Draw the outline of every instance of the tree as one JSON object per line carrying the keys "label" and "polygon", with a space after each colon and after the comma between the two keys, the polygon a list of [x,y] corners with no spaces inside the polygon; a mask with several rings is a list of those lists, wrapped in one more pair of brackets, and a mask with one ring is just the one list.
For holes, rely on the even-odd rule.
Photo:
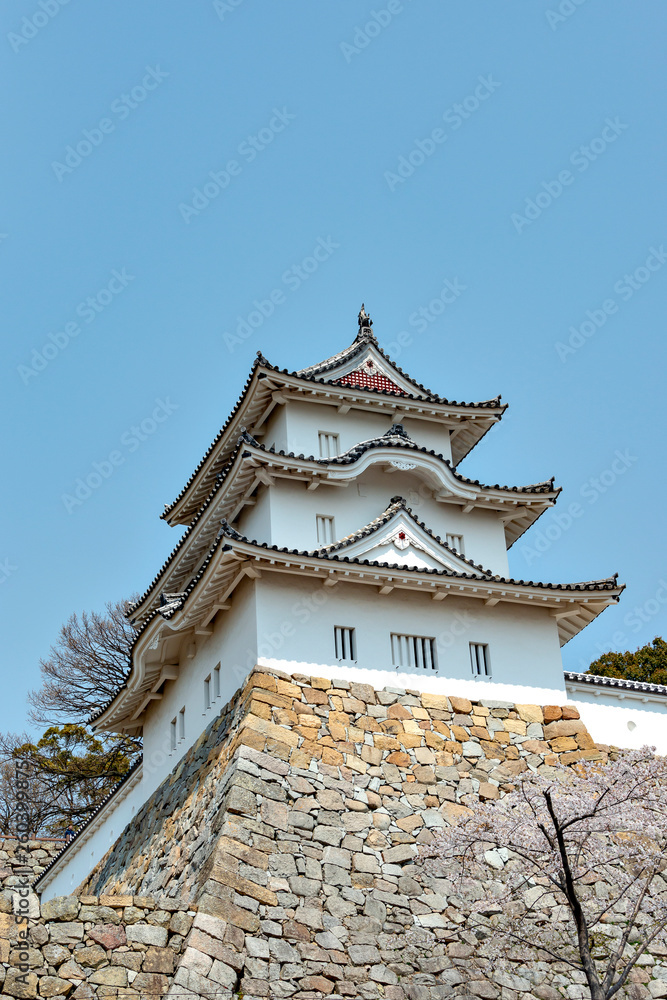
{"label": "tree", "polygon": [[33,800],[29,802],[31,813],[40,824],[34,828],[53,834],[62,834],[68,826],[77,826],[88,820],[116,784],[130,769],[141,751],[141,741],[131,737],[117,734],[95,736],[83,725],[67,724],[61,727],[50,727],[37,742],[21,742],[14,737],[11,753],[5,755],[7,764],[22,765],[34,784],[32,794],[39,793],[39,806]]}
{"label": "tree", "polygon": [[660,637],[656,637],[652,642],[634,651],[605,653],[592,663],[586,673],[603,676],[667,685],[667,642]]}
{"label": "tree", "polygon": [[18,761],[30,776],[30,821],[35,832],[61,833],[68,825],[78,825],[90,817],[118,780],[124,776],[141,754],[141,739],[115,734],[92,734],[86,725],[87,720],[113,697],[125,678],[135,634],[125,615],[129,601],[106,604],[106,615],[97,612],[73,614],[62,627],[48,658],[41,661],[42,687],[29,695],[31,721],[49,727],[37,741],[31,741],[27,735],[0,734],[0,792],[9,806],[0,812],[0,827],[11,833],[11,804],[16,796],[12,781]]}
{"label": "tree", "polygon": [[106,614],[82,612],[80,618],[75,612],[61,628],[57,641],[51,648],[49,657],[40,661],[43,687],[30,693],[28,700],[32,707],[30,715],[33,722],[50,726],[62,722],[83,722],[111,699],[116,693],[126,674],[135,632],[125,616],[130,600],[106,603]]}
{"label": "tree", "polygon": [[451,877],[453,868],[458,871],[456,891],[462,902],[468,929],[472,929],[492,962],[509,956],[516,945],[535,954],[544,953],[584,974],[592,1000],[608,1000],[623,987],[636,964],[655,940],[664,943],[667,920],[667,878],[662,875],[667,865],[667,761],[654,757],[649,747],[626,753],[607,765],[581,761],[575,769],[561,766],[517,777],[515,790],[498,801],[482,804],[459,824],[436,832],[431,843],[421,848],[421,856],[428,868]]}
{"label": "tree", "polygon": [[[0,835],[15,836],[21,831],[32,835],[45,828],[47,817],[47,799],[43,785],[32,770],[26,773],[17,769],[17,761],[13,757],[13,750],[27,742],[29,736],[25,734],[0,734]],[[25,829],[18,830],[19,825]]]}

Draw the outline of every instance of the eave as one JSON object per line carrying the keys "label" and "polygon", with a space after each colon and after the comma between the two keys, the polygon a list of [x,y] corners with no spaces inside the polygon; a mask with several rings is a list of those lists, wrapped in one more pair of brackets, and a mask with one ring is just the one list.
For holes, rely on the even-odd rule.
{"label": "eave", "polygon": [[436,501],[457,506],[469,513],[476,508],[494,512],[503,524],[508,549],[556,501],[561,489],[554,489],[552,480],[524,487],[488,486],[461,476],[444,457],[395,435],[360,443],[347,454],[328,460],[267,450],[245,433],[241,438],[227,466],[221,474],[192,524],[141,598],[136,603],[128,616],[134,623],[140,621],[156,606],[162,592],[181,591],[205,555],[218,528],[220,517],[233,523],[247,504],[254,503],[254,493],[260,485],[269,485],[282,478],[301,483],[310,491],[324,486],[347,487],[370,466],[376,464],[389,474],[398,471],[394,463],[407,458],[424,479],[438,490]]}
{"label": "eave", "polygon": [[604,695],[610,695],[620,701],[627,699],[644,703],[655,702],[664,706],[667,699],[667,686],[652,683],[584,673],[565,671],[565,679],[568,692],[585,694],[597,698]]}
{"label": "eave", "polygon": [[202,566],[181,599],[161,612],[155,611],[142,627],[133,646],[130,669],[120,691],[91,722],[95,729],[141,733],[144,709],[166,680],[174,678],[164,671],[178,671],[178,664],[172,664],[164,646],[165,640],[191,641],[198,628],[207,634],[216,615],[230,610],[232,597],[241,580],[273,573],[301,576],[328,587],[353,583],[371,587],[380,598],[396,589],[424,594],[437,602],[454,597],[478,600],[491,607],[501,603],[544,608],[556,621],[561,646],[592,621],[609,605],[617,603],[623,588],[615,577],[583,583],[566,585],[547,584],[426,569],[408,569],[399,566],[352,559],[341,551],[318,554],[261,545],[243,538],[225,524]]}
{"label": "eave", "polygon": [[214,440],[178,497],[165,510],[161,516],[171,525],[190,523],[212,489],[217,475],[229,460],[241,432],[246,429],[255,437],[261,436],[263,426],[275,407],[289,401],[319,402],[345,412],[354,409],[383,414],[390,424],[399,423],[405,418],[437,421],[449,428],[454,466],[458,464],[502,416],[506,408],[498,398],[480,403],[460,403],[410,396],[398,396],[394,394],[336,384],[320,378],[308,377],[276,368],[259,355],[239,400],[227,421]]}

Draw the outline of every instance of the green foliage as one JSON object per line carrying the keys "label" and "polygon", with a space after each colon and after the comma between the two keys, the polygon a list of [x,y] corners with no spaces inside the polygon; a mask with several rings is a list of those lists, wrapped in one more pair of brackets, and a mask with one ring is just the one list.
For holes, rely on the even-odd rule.
{"label": "green foliage", "polygon": [[595,675],[667,685],[667,642],[660,637],[656,637],[652,642],[634,651],[627,651],[622,653],[614,652],[605,653],[592,663],[586,673]]}
{"label": "green foliage", "polygon": [[45,799],[50,803],[50,809],[42,818],[46,832],[53,834],[61,833],[70,825],[76,827],[86,821],[116,784],[129,770],[141,754],[141,741],[123,735],[111,734],[94,735],[82,724],[66,724],[49,728],[36,743],[25,743],[15,748],[12,753],[13,760],[29,765],[32,773],[38,775]]}

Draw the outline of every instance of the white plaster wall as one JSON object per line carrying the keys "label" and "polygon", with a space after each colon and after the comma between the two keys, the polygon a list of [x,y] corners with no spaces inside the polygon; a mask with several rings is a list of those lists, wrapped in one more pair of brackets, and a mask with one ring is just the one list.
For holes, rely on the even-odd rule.
{"label": "white plaster wall", "polygon": [[103,811],[98,820],[99,826],[93,824],[81,834],[68,850],[65,863],[61,870],[57,865],[53,875],[49,874],[40,886],[41,899],[43,902],[52,898],[72,894],[95,866],[101,860],[148,797],[140,775],[139,779],[125,796],[117,798],[109,803],[108,811]]}
{"label": "white plaster wall", "polygon": [[634,749],[647,745],[656,747],[659,754],[667,755],[667,699],[644,702],[641,697],[618,690],[605,689],[595,695],[596,688],[583,690],[578,686],[567,683],[571,703],[576,705],[591,735],[596,742]]}
{"label": "white plaster wall", "polygon": [[[257,661],[257,625],[255,591],[253,584],[248,579],[236,590],[230,612],[219,612],[211,637],[197,637],[197,650],[194,658],[182,660],[178,679],[165,684],[162,700],[153,702],[147,714],[144,730],[144,754],[141,780],[127,795],[114,803],[109,813],[101,813],[99,827],[90,832],[82,831],[80,847],[78,839],[68,853],[66,864],[44,887],[42,898],[46,900],[58,895],[66,895],[75,889],[110,848],[137,811],[174,768],[240,686]],[[221,665],[220,682],[220,696],[214,700],[211,686],[211,707],[205,711],[204,681],[219,661]],[[175,751],[171,750],[170,722],[185,705],[185,738],[179,742]]]}
{"label": "white plaster wall", "polygon": [[[165,684],[162,700],[152,702],[147,712],[144,727],[144,792],[146,798],[163,781],[224,705],[228,702],[255,664],[257,656],[257,625],[255,591],[251,581],[244,581],[235,592],[230,611],[217,613],[213,634],[208,637],[197,636],[197,650],[194,659],[181,659],[179,677]],[[211,682],[211,706],[206,712],[204,698],[204,680],[220,662],[220,697],[213,702],[213,678]],[[171,722],[185,706],[185,738],[179,741],[176,750],[171,750]]]}
{"label": "white plaster wall", "polygon": [[[352,408],[347,414],[338,414],[336,406],[290,399],[282,408],[285,414],[285,434],[281,435],[282,428],[276,423],[261,440],[268,447],[275,438],[277,448],[308,456],[319,457],[318,431],[338,433],[340,438],[340,452],[345,452],[362,441],[383,435],[391,428],[391,416]],[[406,431],[418,445],[433,450],[451,460],[451,448],[448,430],[436,421],[418,419],[410,417],[403,422]],[[396,399],[396,409],[400,410],[400,398]]]}
{"label": "white plaster wall", "polygon": [[256,504],[245,506],[234,523],[235,529],[250,539],[253,540],[270,542],[272,537],[271,518],[272,505],[270,491],[266,486],[260,486],[256,495]]}
{"label": "white plaster wall", "polygon": [[308,673],[314,664],[335,664],[333,626],[354,627],[357,646],[357,667],[382,673],[381,687],[392,683],[393,677],[400,686],[410,686],[415,675],[395,670],[391,658],[390,633],[396,632],[437,638],[438,678],[479,686],[489,683],[472,680],[469,645],[470,641],[489,644],[494,688],[504,684],[508,693],[502,700],[518,700],[509,687],[560,692],[564,700],[564,680],[556,622],[545,609],[509,605],[485,606],[481,601],[451,597],[437,603],[428,596],[396,590],[383,597],[372,587],[359,584],[340,584],[332,588],[311,586],[297,577],[264,574],[257,586],[258,656],[284,662],[282,669]]}
{"label": "white plaster wall", "polygon": [[[289,451],[293,449],[287,447],[288,443],[287,418],[287,405],[285,404],[275,406],[262,428],[257,439],[262,445],[268,449],[272,446],[277,450],[282,450]],[[250,433],[253,433],[253,429],[249,428]]]}
{"label": "white plaster wall", "polygon": [[[463,534],[466,557],[502,576],[509,576],[508,559],[503,526],[494,512],[476,509],[465,515],[457,505],[435,501],[430,490],[411,472],[386,473],[375,467],[371,467],[347,487],[321,485],[317,490],[309,491],[303,483],[278,480],[267,496],[271,506],[270,544],[303,550],[317,547],[316,515],[334,515],[336,539],[341,539],[363,527],[383,513],[393,496],[403,496],[417,518],[425,523],[430,530],[444,539],[447,533]],[[253,521],[247,519],[242,530],[250,537],[263,540],[262,536],[252,535],[247,528]]]}

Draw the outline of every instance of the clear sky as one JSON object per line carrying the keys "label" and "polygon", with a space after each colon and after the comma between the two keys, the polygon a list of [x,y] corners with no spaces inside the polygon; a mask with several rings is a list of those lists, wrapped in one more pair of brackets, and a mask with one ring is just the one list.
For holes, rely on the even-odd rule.
{"label": "clear sky", "polygon": [[[665,561],[664,324],[667,282],[664,4],[655,0],[532,0],[521,4],[488,0],[215,0],[113,0],[4,0],[1,13],[2,207],[0,214],[4,511],[0,558],[3,652],[0,730],[24,727],[27,690],[39,683],[38,663],[68,615],[145,588],[180,536],[158,518],[183,485],[235,402],[259,348],[273,363],[292,369],[315,363],[351,343],[361,302],[365,302],[380,342],[412,376],[450,399],[483,400],[502,392],[508,414],[460,467],[483,482],[522,485],[556,475],[562,499],[510,552],[513,576],[567,582],[619,573],[628,588],[619,607],[607,611],[563,650],[566,668],[583,670],[602,648],[633,648],[667,631],[667,566]],[[268,315],[245,327],[257,301]],[[96,473],[89,495],[77,483]]]}

